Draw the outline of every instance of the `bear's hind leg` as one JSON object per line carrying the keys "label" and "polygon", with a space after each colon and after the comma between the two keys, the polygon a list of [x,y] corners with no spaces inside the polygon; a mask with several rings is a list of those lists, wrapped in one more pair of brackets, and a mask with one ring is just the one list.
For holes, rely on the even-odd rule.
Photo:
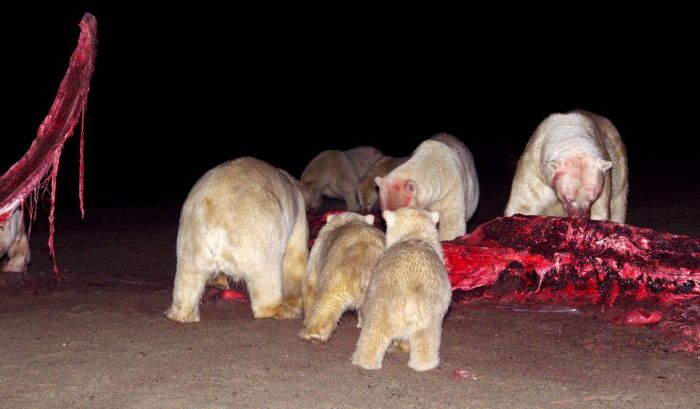
{"label": "bear's hind leg", "polygon": [[384,355],[390,345],[392,338],[387,325],[378,324],[373,319],[372,322],[365,322],[360,334],[355,351],[352,357],[352,364],[356,365],[368,370],[381,368]]}
{"label": "bear's hind leg", "polygon": [[409,340],[410,348],[410,356],[408,366],[417,371],[427,371],[435,368],[440,364],[439,353],[441,338],[441,325],[433,326],[419,330],[411,336]]}
{"label": "bear's hind leg", "polygon": [[290,319],[299,318],[300,313],[299,308],[291,308],[282,302],[282,285],[281,260],[270,260],[266,263],[251,270],[246,271],[247,278],[246,283],[251,303],[252,312],[255,319],[269,318],[282,319]]}
{"label": "bear's hind leg", "polygon": [[301,313],[302,307],[302,286],[304,283],[304,277],[308,260],[308,227],[305,214],[299,216],[297,221],[288,241],[282,261],[282,283],[283,303],[296,312],[297,317]]}
{"label": "bear's hind leg", "polygon": [[212,273],[203,271],[189,261],[178,260],[177,270],[175,278],[173,293],[173,300],[171,306],[166,313],[167,317],[178,322],[197,322],[200,320],[199,311],[199,305],[206,283]]}
{"label": "bear's hind leg", "polygon": [[349,304],[349,297],[345,294],[339,294],[332,292],[323,292],[313,307],[313,311],[307,325],[299,334],[300,338],[307,340],[315,339],[325,343],[328,340],[335,329],[338,321]]}

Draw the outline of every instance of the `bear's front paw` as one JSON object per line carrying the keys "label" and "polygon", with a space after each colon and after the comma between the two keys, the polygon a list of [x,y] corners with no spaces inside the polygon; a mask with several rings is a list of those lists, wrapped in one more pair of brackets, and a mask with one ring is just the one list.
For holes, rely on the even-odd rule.
{"label": "bear's front paw", "polygon": [[292,308],[284,304],[280,304],[273,307],[268,307],[262,308],[254,312],[254,318],[259,319],[267,318],[282,319],[296,319],[301,317],[301,312],[300,308]]}
{"label": "bear's front paw", "polygon": [[179,309],[172,306],[166,313],[166,317],[174,321],[182,323],[195,322],[199,322],[200,318],[197,312],[193,310],[187,310]]}
{"label": "bear's front paw", "polygon": [[362,356],[362,354],[354,354],[352,358],[352,364],[368,370],[374,370],[379,369],[383,366],[381,360],[377,359],[371,359],[370,357]]}
{"label": "bear's front paw", "polygon": [[316,327],[311,328],[306,328],[299,332],[298,336],[302,339],[306,341],[310,341],[315,340],[324,343],[328,341],[329,337],[328,331],[324,331],[323,329]]}

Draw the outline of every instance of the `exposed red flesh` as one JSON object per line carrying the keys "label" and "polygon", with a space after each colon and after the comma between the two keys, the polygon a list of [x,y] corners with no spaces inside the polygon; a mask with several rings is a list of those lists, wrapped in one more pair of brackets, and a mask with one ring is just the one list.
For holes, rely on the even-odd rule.
{"label": "exposed red flesh", "polygon": [[[77,46],[70,58],[69,65],[49,112],[39,127],[36,138],[25,155],[0,177],[0,224],[6,221],[16,208],[24,204],[29,196],[34,202],[41,195],[36,192],[47,187],[47,183],[51,184],[50,230],[49,247],[54,263],[54,271],[60,278],[60,272],[56,263],[53,244],[54,232],[54,210],[57,174],[60,157],[64,143],[72,134],[78,120],[85,111],[90,82],[94,69],[97,40],[97,22],[93,15],[86,13],[79,24],[81,30]],[[83,212],[83,141],[83,126],[81,126],[80,206]],[[30,202],[30,215],[35,209],[35,204]]]}
{"label": "exposed red flesh", "polygon": [[654,324],[659,322],[663,317],[662,313],[658,311],[654,311],[648,314],[643,311],[634,310],[628,312],[624,319],[624,323],[628,325],[641,325]]}
{"label": "exposed red flesh", "polygon": [[521,296],[530,293],[540,293],[539,298],[550,297],[557,298],[554,292],[563,290],[569,298],[588,299],[592,304],[605,303],[611,306],[621,295],[632,295],[639,301],[653,298],[668,304],[700,295],[700,239],[683,236],[617,223],[567,218],[554,218],[531,216],[516,216],[499,218],[478,227],[474,232],[450,242],[444,242],[446,265],[454,289],[467,290],[493,285],[503,274],[515,277],[519,282],[517,286]]}

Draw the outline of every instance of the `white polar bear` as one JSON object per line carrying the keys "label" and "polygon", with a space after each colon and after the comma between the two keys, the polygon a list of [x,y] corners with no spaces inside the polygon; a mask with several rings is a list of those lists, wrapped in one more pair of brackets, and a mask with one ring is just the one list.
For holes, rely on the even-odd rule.
{"label": "white polar bear", "polygon": [[394,210],[404,207],[419,208],[438,212],[440,216],[439,232],[441,240],[451,240],[466,233],[467,221],[475,212],[479,198],[479,185],[473,158],[469,150],[456,138],[448,134],[439,134],[421,143],[406,162],[392,171],[383,179],[378,177],[375,181],[379,187],[381,210]]}
{"label": "white polar bear", "polygon": [[322,196],[344,200],[348,211],[359,211],[360,207],[357,201],[356,194],[357,183],[375,161],[383,157],[383,153],[374,147],[362,146],[345,151],[335,150],[327,150],[320,153],[310,161],[304,170],[300,178],[304,191],[307,207],[317,211],[321,204]]}
{"label": "white polar bear", "polygon": [[443,254],[436,227],[439,217],[439,213],[416,209],[405,208],[395,211],[384,211],[383,216],[387,226],[385,251],[371,275],[361,312],[363,319],[362,329],[352,359],[352,363],[366,369],[381,369],[384,354],[392,342],[407,343],[410,355],[408,366],[418,372],[433,369],[439,365],[439,354],[443,321],[451,300],[451,286],[444,264]]}
{"label": "white polar bear", "polygon": [[617,130],[607,118],[585,111],[579,110],[564,114],[552,114],[543,121],[534,132],[518,162],[505,215],[510,216],[517,213],[535,215],[580,217],[624,223],[625,219],[628,188],[628,174],[626,148]]}
{"label": "white polar bear", "polygon": [[301,286],[308,255],[308,229],[304,201],[296,180],[284,171],[254,158],[244,157],[223,164],[209,171],[195,184],[183,205],[177,239],[177,269],[174,283],[173,302],[167,313],[168,318],[181,322],[199,321],[199,303],[207,281],[213,276],[223,273],[235,280],[245,280],[250,298],[253,316],[257,318],[299,318],[301,310]]}
{"label": "white polar bear", "polygon": [[362,210],[368,212],[372,211],[375,209],[379,199],[378,189],[375,180],[378,177],[384,177],[394,169],[408,160],[408,157],[396,158],[398,157],[385,156],[375,162],[358,182],[357,191],[357,199]]}
{"label": "white polar bear", "polygon": [[[304,328],[299,335],[304,340],[316,339],[325,342],[329,339],[344,311],[348,309],[358,309],[362,304],[371,273],[384,250],[384,233],[374,226],[374,216],[347,212],[334,215],[328,215],[327,222],[320,231],[310,253],[303,286]],[[358,317],[358,326],[362,318]]]}
{"label": "white polar bear", "polygon": [[[31,260],[28,237],[25,230],[23,212],[22,208],[17,208],[6,221],[0,224],[0,261],[0,273],[10,272],[17,273],[22,273],[26,271],[27,267]],[[5,256],[7,260],[2,260]]]}

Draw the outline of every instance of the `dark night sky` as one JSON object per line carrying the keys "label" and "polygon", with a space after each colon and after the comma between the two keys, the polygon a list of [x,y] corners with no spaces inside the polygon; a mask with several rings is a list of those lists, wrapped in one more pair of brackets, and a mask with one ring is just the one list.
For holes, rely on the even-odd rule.
{"label": "dark night sky", "polygon": [[[695,161],[696,130],[698,78],[692,39],[699,37],[682,22],[652,9],[643,16],[590,9],[581,14],[532,19],[513,9],[509,20],[483,11],[443,10],[438,14],[423,10],[315,9],[224,10],[199,4],[166,7],[114,5],[87,2],[48,9],[39,6],[19,13],[4,11],[1,32],[6,88],[0,163],[3,172],[26,151],[53,99],[80,31],[77,25],[85,10],[97,16],[99,45],[96,69],[91,87],[86,122],[86,195],[88,207],[183,200],[193,183],[210,167],[244,154],[258,157],[299,176],[306,163],[320,150],[371,144],[394,156],[407,155],[422,140],[441,130],[460,137],[474,152],[478,170],[490,162],[510,160],[518,156],[537,124],[548,114],[581,107],[609,117],[618,128],[629,150],[630,167],[648,168]],[[72,208],[75,202],[78,138],[70,138],[64,151],[59,182],[59,207]]]}

